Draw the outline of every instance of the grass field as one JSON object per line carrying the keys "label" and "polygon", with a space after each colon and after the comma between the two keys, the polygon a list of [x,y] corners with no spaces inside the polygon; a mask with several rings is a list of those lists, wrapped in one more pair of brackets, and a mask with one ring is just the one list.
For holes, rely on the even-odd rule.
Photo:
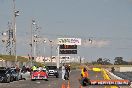
{"label": "grass field", "polygon": [[[15,61],[15,56],[11,55],[0,55],[0,60],[13,61]],[[28,60],[29,59],[19,56],[17,56],[17,61],[22,62],[27,62]]]}

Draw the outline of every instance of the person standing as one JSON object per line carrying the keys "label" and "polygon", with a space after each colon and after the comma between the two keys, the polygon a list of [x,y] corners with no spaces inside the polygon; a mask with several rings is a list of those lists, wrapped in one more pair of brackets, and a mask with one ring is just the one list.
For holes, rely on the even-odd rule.
{"label": "person standing", "polygon": [[65,80],[64,78],[65,74],[65,67],[63,63],[62,70],[62,79]]}
{"label": "person standing", "polygon": [[65,67],[66,72],[65,75],[65,79],[68,80],[69,80],[70,67],[67,65]]}
{"label": "person standing", "polygon": [[32,68],[33,71],[37,69],[36,65],[35,64]]}
{"label": "person standing", "polygon": [[16,78],[17,82],[19,79],[19,75],[20,69],[17,64],[16,67],[15,66],[17,76]]}
{"label": "person standing", "polygon": [[22,67],[22,71],[24,74],[27,70],[25,66]]}

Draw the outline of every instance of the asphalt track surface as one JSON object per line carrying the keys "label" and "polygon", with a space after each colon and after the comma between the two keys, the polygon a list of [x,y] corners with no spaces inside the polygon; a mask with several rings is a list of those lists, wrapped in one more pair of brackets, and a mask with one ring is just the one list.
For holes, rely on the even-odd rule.
{"label": "asphalt track surface", "polygon": [[114,74],[124,79],[130,80],[132,83],[132,72],[114,72]]}
{"label": "asphalt track surface", "polygon": [[[78,80],[80,76],[80,72],[82,71],[79,70],[75,70],[71,72],[70,75],[70,79],[68,80],[63,80],[62,81],[61,76],[60,74],[60,78],[50,77],[49,76],[49,81],[40,80],[32,81],[30,79],[26,80],[17,81],[9,83],[0,83],[0,88],[62,88],[62,85],[66,87],[64,88],[68,88],[68,84],[69,86],[69,88],[81,88],[79,82]],[[94,80],[98,79],[102,80],[103,78],[103,76],[101,72],[97,72],[89,71],[90,77],[90,79],[94,79],[92,80],[96,79]],[[95,86],[91,85],[93,86],[83,87],[82,88],[112,88],[111,86],[107,86],[103,85],[105,86],[101,86],[97,85]],[[125,86],[123,87],[120,88],[130,88]]]}

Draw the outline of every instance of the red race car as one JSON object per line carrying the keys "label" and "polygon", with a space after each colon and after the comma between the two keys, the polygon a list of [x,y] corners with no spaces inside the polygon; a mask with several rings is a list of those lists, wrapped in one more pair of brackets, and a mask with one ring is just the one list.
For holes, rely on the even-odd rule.
{"label": "red race car", "polygon": [[32,81],[39,80],[44,80],[48,81],[48,75],[46,69],[42,68],[44,69],[38,69],[33,71],[31,75],[31,79]]}

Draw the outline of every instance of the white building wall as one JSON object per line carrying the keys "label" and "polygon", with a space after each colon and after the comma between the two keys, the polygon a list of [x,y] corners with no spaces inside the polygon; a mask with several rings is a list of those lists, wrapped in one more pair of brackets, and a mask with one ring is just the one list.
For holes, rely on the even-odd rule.
{"label": "white building wall", "polygon": [[[80,63],[80,58],[72,58],[69,56],[60,56],[60,63],[68,63],[73,62]],[[40,56],[42,57],[37,57],[36,60],[36,62],[42,62],[43,64],[44,60],[44,57]],[[51,62],[51,58],[49,57],[45,57],[45,62],[48,62],[46,63]],[[58,57],[53,56],[52,58],[52,62],[55,63],[56,63],[56,58]],[[85,63],[85,58],[82,58],[82,63]]]}

